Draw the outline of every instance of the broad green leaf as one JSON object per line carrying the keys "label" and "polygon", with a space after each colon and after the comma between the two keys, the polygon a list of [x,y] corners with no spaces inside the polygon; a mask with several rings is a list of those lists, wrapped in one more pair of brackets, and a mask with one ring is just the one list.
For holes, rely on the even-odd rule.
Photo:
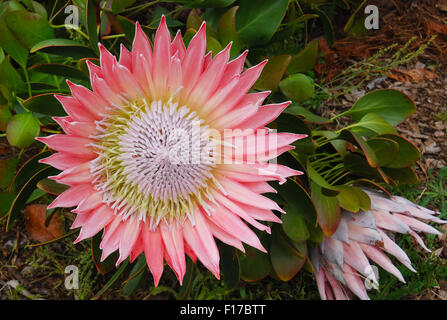
{"label": "broad green leaf", "polygon": [[8,124],[6,131],[6,136],[9,143],[13,146],[21,148],[26,148],[34,142],[34,138],[37,137],[40,131],[40,126],[38,121],[35,116],[31,113],[21,113],[13,116],[11,120]]}
{"label": "broad green leaf", "polygon": [[290,179],[288,179],[286,183],[280,185],[276,185],[275,188],[278,192],[280,196],[284,199],[288,206],[289,210],[292,210],[294,213],[299,214],[305,218],[311,225],[315,225],[317,220],[317,213],[315,208],[315,204],[312,202],[311,198],[305,189],[301,185]]}
{"label": "broad green leaf", "polygon": [[54,96],[54,93],[47,93],[43,94],[37,95],[23,101],[23,106],[29,110],[43,114],[54,116],[67,116],[62,106],[59,102]]}
{"label": "broad green leaf", "polygon": [[322,25],[324,34],[327,41],[330,46],[334,45],[335,37],[335,33],[333,25],[331,19],[327,14],[327,13],[322,10],[318,8],[314,8],[314,11],[319,15],[321,24]]}
{"label": "broad green leaf", "polygon": [[291,59],[291,55],[282,55],[280,56],[270,57],[262,72],[260,76],[256,82],[253,87],[258,90],[264,91],[268,90],[272,91],[276,91],[281,80]]}
{"label": "broad green leaf", "polygon": [[26,67],[28,56],[28,51],[18,40],[12,33],[7,26],[5,20],[2,18],[0,18],[0,47],[4,49],[22,68]]}
{"label": "broad green leaf", "polygon": [[30,177],[40,170],[49,166],[39,162],[39,160],[48,157],[52,155],[51,151],[46,151],[37,154],[33,156],[20,167],[15,176],[12,184],[10,190],[16,192],[28,181]]}
{"label": "broad green leaf", "polygon": [[400,184],[416,184],[420,181],[417,175],[414,170],[410,167],[406,167],[402,168],[383,168],[383,170],[397,185]]}
{"label": "broad green leaf", "polygon": [[119,1],[113,1],[112,4],[112,11],[116,13],[124,9],[133,5],[136,1],[137,0],[121,0]]}
{"label": "broad green leaf", "polygon": [[[25,82],[22,79],[19,74],[16,70],[12,65],[8,57],[3,57],[3,59],[0,59],[0,82],[15,93],[19,93],[26,92],[27,90]],[[4,54],[0,47],[0,54]]]}
{"label": "broad green leaf", "polygon": [[26,11],[13,11],[6,15],[6,23],[9,29],[24,47],[30,48],[34,45],[44,40],[54,38],[54,33],[53,29],[49,26],[47,21],[45,17],[39,14]]}
{"label": "broad green leaf", "polygon": [[278,131],[283,132],[289,132],[299,134],[306,134],[307,137],[296,141],[292,144],[295,148],[296,152],[302,155],[306,155],[314,153],[315,146],[312,137],[312,133],[308,124],[301,117],[286,113],[282,113],[275,121]]}
{"label": "broad green leaf", "polygon": [[339,206],[348,211],[355,213],[359,212],[360,208],[360,200],[357,193],[354,189],[354,187],[346,186],[342,186],[339,193],[336,197],[338,201]]}
{"label": "broad green leaf", "polygon": [[269,0],[260,0],[256,1],[250,0],[241,0],[239,9],[236,16],[236,28],[242,39],[248,46],[263,45],[268,43],[278,28],[285,15],[288,5],[288,0],[277,0],[273,1]]}
{"label": "broad green leaf", "polygon": [[[152,12],[150,24],[149,22],[148,27],[150,29],[154,29],[158,28],[159,25],[161,20],[162,15],[165,15],[166,21],[167,26],[171,28],[172,28],[185,25],[184,24],[184,23],[174,19],[167,8],[159,6],[157,6]],[[144,28],[146,27],[142,26],[143,30],[146,29]]]}
{"label": "broad green leaf", "polygon": [[187,47],[192,39],[196,33],[196,30],[194,29],[187,29],[183,37],[183,40],[186,47]]}
{"label": "broad green leaf", "polygon": [[399,144],[393,140],[381,137],[375,137],[367,141],[368,145],[372,148],[377,158],[378,166],[380,167],[385,166],[393,161],[396,157],[398,153],[399,148]]}
{"label": "broad green leaf", "polygon": [[97,20],[97,16],[96,12],[97,8],[94,0],[86,0],[86,17],[85,15],[86,20],[85,24],[87,29],[87,33],[89,37],[89,41],[91,45],[91,46],[98,56],[99,55],[98,40]]}
{"label": "broad green leaf", "polygon": [[291,239],[298,242],[307,240],[309,238],[310,234],[307,228],[305,220],[302,213],[295,211],[287,206],[284,207],[286,214],[282,215],[282,228],[286,235]]}
{"label": "broad green leaf", "polygon": [[300,105],[296,103],[293,103],[287,107],[284,111],[284,113],[288,113],[301,116],[307,121],[305,122],[316,124],[326,124],[331,122],[331,120],[317,115],[313,113],[308,109],[300,106]]}
{"label": "broad green leaf", "polygon": [[96,300],[103,294],[117,281],[120,276],[125,270],[127,267],[129,263],[129,259],[127,259],[123,262],[122,262],[120,267],[119,268],[110,279],[98,293],[97,292],[93,298],[92,296],[92,300]]}
{"label": "broad green leaf", "polygon": [[273,268],[276,274],[281,281],[288,281],[294,277],[301,269],[304,265],[306,259],[295,247],[290,244],[282,233],[278,231],[272,233],[272,241],[270,249],[270,257]]}
{"label": "broad green leaf", "polygon": [[307,76],[303,74],[293,74],[280,82],[279,86],[283,94],[288,98],[292,100],[297,102],[301,102],[305,101],[309,99],[313,96],[315,88],[312,79]]}
{"label": "broad green leaf", "polygon": [[219,250],[221,259],[220,264],[223,275],[223,280],[227,289],[234,289],[238,285],[240,278],[240,269],[238,255],[236,250],[234,247],[226,245],[222,245]]}
{"label": "broad green leaf", "polygon": [[189,29],[199,30],[200,27],[203,21],[201,17],[199,15],[197,10],[196,9],[192,9],[188,15],[186,23],[186,28]]}
{"label": "broad green leaf", "polygon": [[349,142],[357,146],[362,151],[366,158],[370,166],[376,168],[378,167],[377,157],[376,156],[373,149],[370,147],[362,135],[354,131],[348,130],[343,130],[340,134],[339,136],[340,138]]}
{"label": "broad green leaf", "polygon": [[13,193],[7,192],[0,192],[0,218],[4,216],[8,213],[13,202],[14,202],[15,196]]}
{"label": "broad green leaf", "polygon": [[219,22],[217,30],[218,36],[221,44],[224,46],[228,45],[228,43],[232,42],[232,46],[230,52],[231,59],[235,57],[239,54],[241,50],[243,45],[242,40],[236,30],[236,23],[235,21],[236,17],[236,13],[239,7],[236,6],[229,9],[222,17]]}
{"label": "broad green leaf", "polygon": [[206,41],[207,43],[207,51],[211,51],[213,57],[223,49],[222,46],[217,39],[211,36],[207,35]]}
{"label": "broad green leaf", "polygon": [[369,211],[371,207],[371,200],[368,195],[364,191],[359,188],[351,186],[350,187],[351,192],[355,192],[359,201],[360,209],[362,209],[364,211]]}
{"label": "broad green leaf", "polygon": [[129,274],[129,278],[125,282],[125,284],[121,291],[121,294],[126,297],[130,296],[133,293],[140,287],[148,273],[148,269],[145,256],[145,255],[141,253],[134,265]]}
{"label": "broad green leaf", "polygon": [[319,55],[318,46],[318,40],[313,40],[302,50],[297,54],[293,56],[287,70],[289,74],[293,74],[301,72],[312,71],[317,63]]}
{"label": "broad green leaf", "polygon": [[35,65],[28,70],[35,71],[43,73],[61,76],[65,78],[72,78],[84,80],[90,79],[80,70],[74,67],[65,64],[53,63],[45,63],[43,64]]}
{"label": "broad green leaf", "polygon": [[68,186],[57,182],[52,179],[51,179],[46,178],[41,180],[37,183],[37,187],[47,193],[55,195],[59,195],[70,187]]}
{"label": "broad green leaf", "polygon": [[246,251],[245,254],[238,252],[241,271],[241,277],[244,281],[251,282],[258,281],[266,277],[270,273],[271,267],[269,256],[265,253],[262,252],[257,249],[250,247],[246,247]]}
{"label": "broad green leaf", "polygon": [[91,49],[76,41],[68,39],[49,39],[38,43],[33,46],[30,50],[31,54],[32,53],[39,51],[46,53],[76,58],[77,59],[89,57],[94,57],[95,53]]}
{"label": "broad green leaf", "polygon": [[339,222],[341,218],[341,210],[338,204],[338,199],[334,196],[327,196],[323,194],[321,186],[314,182],[312,182],[311,187],[311,194],[317,213],[317,218],[318,224],[326,237],[330,237],[336,230],[338,226]]}
{"label": "broad green leaf", "polygon": [[188,299],[189,294],[191,290],[192,285],[194,278],[194,274],[195,266],[192,260],[188,257],[186,259],[186,272],[184,276],[182,285],[177,293],[177,299],[180,300]]}
{"label": "broad green leaf", "polygon": [[12,114],[8,107],[3,105],[0,105],[0,129],[1,131],[5,131],[8,124],[12,117]]}
{"label": "broad green leaf", "polygon": [[7,225],[6,226],[6,231],[8,231],[10,227],[12,222],[18,217],[21,211],[25,206],[27,200],[33,191],[36,187],[37,182],[46,177],[50,175],[56,174],[59,172],[57,169],[47,166],[33,174],[19,191],[8,213]]}
{"label": "broad green leaf", "polygon": [[26,202],[26,204],[32,203],[34,201],[42,197],[47,193],[37,188],[35,189],[34,189],[30,196],[28,198]]}
{"label": "broad green leaf", "polygon": [[357,7],[353,13],[350,17],[348,21],[344,27],[344,32],[349,32],[350,30],[354,25],[355,19],[356,21],[356,16],[358,13],[362,8],[365,5],[366,1],[367,0],[363,0]]}
{"label": "broad green leaf", "polygon": [[329,139],[331,144],[337,152],[341,155],[345,155],[347,151],[347,143],[346,141],[341,139],[337,139],[338,135],[333,131],[328,130],[324,130],[322,131],[314,131],[314,135],[321,135]]}
{"label": "broad green leaf", "polygon": [[368,129],[373,131],[378,134],[393,134],[397,133],[397,132],[392,125],[391,125],[380,116],[374,113],[369,113],[362,117],[358,122],[354,124],[349,126],[352,130],[356,129],[359,127]]}
{"label": "broad green leaf", "polygon": [[358,121],[369,113],[374,113],[380,116],[393,126],[398,124],[416,111],[416,106],[412,100],[402,92],[392,89],[383,89],[368,93],[355,102],[355,103],[351,109],[341,114],[342,115],[348,115]]}
{"label": "broad green leaf", "polygon": [[[348,152],[344,157],[343,162],[346,170],[348,170],[357,176],[365,178],[372,179],[380,180],[384,178],[380,173],[379,168],[375,168],[371,167],[363,156],[357,153]],[[385,179],[384,179],[387,184],[389,182]]]}
{"label": "broad green leaf", "polygon": [[169,0],[165,2],[170,2],[182,4],[189,8],[222,8],[227,7],[234,3],[237,0]]}
{"label": "broad green leaf", "polygon": [[387,164],[386,167],[393,168],[402,168],[407,167],[420,159],[421,153],[417,146],[408,140],[398,135],[385,134],[387,135],[382,135],[379,137],[389,139],[398,143],[399,147],[398,152],[396,156],[393,161]]}
{"label": "broad green leaf", "polygon": [[10,159],[0,159],[0,189],[5,189],[9,187],[14,178],[15,173],[18,163],[18,158],[12,158]]}
{"label": "broad green leaf", "polygon": [[135,22],[131,20],[126,17],[120,15],[116,15],[115,17],[118,22],[119,25],[122,29],[125,35],[127,40],[130,42],[132,42],[134,38],[135,34]]}

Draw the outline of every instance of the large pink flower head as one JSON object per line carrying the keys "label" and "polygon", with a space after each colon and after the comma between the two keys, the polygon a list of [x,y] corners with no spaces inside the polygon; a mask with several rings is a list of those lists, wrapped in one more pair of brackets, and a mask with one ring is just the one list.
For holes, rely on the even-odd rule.
{"label": "large pink flower head", "polygon": [[246,53],[229,62],[230,45],[212,58],[211,53],[206,54],[205,24],[203,24],[186,49],[179,32],[172,41],[163,16],[152,49],[148,39],[138,23],[131,53],[122,45],[119,61],[100,44],[100,66],[89,63],[90,78],[93,91],[68,81],[73,97],[57,96],[67,113],[67,117],[55,118],[65,133],[38,139],[59,152],[41,161],[64,171],[52,179],[70,186],[49,207],[76,207],[74,211],[77,215],[72,228],[82,227],[77,242],[91,237],[104,229],[101,245],[103,260],[114,251],[119,250],[118,264],[130,256],[132,261],[144,251],[148,266],[157,285],[163,271],[164,260],[172,268],[181,282],[186,271],[185,252],[194,260],[199,259],[215,276],[219,278],[219,254],[214,237],[243,251],[243,242],[265,252],[257,236],[245,223],[250,224],[257,229],[270,232],[269,228],[258,220],[280,222],[272,210],[282,211],[276,203],[261,194],[274,191],[266,181],[277,180],[281,182],[300,172],[268,161],[291,148],[290,144],[305,135],[278,133],[264,127],[283,111],[289,103],[261,105],[270,92],[247,93],[260,74],[266,61],[242,72]]}

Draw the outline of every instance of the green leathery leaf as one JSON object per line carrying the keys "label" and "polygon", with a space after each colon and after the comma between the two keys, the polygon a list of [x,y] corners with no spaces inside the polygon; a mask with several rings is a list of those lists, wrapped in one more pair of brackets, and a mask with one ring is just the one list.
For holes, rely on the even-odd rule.
{"label": "green leathery leaf", "polygon": [[148,273],[148,269],[145,256],[144,254],[140,254],[135,263],[129,274],[129,278],[125,281],[125,285],[121,290],[121,294],[126,297],[130,296],[133,293],[140,287]]}
{"label": "green leathery leaf", "polygon": [[245,44],[250,46],[261,45],[268,43],[278,28],[285,15],[288,5],[288,0],[277,0],[273,1],[269,0],[260,0],[256,1],[248,0],[240,0],[240,7],[236,16],[236,26],[237,30]]}
{"label": "green leathery leaf", "polygon": [[0,18],[0,47],[6,51],[22,68],[26,67],[28,56],[28,51],[18,40],[12,33],[9,29],[4,18]]}
{"label": "green leathery leaf", "polygon": [[14,146],[21,148],[25,148],[32,144],[35,141],[34,138],[37,137],[40,131],[40,125],[38,121],[35,116],[31,113],[21,113],[13,116],[9,122],[6,131],[6,136],[9,143]]}
{"label": "green leathery leaf", "polygon": [[317,220],[317,214],[315,206],[310,196],[304,188],[299,184],[292,179],[288,179],[286,183],[276,185],[275,188],[278,192],[280,196],[284,199],[288,206],[290,210],[292,210],[296,213],[302,215],[311,225],[315,225]]}
{"label": "green leathery leaf", "polygon": [[377,158],[378,166],[381,167],[385,166],[393,161],[396,157],[398,153],[399,148],[399,144],[393,140],[381,137],[376,137],[371,139],[367,140],[368,145],[372,148]]}
{"label": "green leathery leaf", "polygon": [[39,162],[39,160],[48,157],[52,154],[50,151],[46,151],[37,154],[33,156],[27,161],[22,165],[16,173],[10,187],[10,191],[16,192],[28,181],[30,177],[43,168],[48,167],[48,165]]}
{"label": "green leathery leaf", "polygon": [[220,248],[219,252],[221,257],[220,264],[223,275],[223,280],[227,289],[232,289],[236,287],[239,282],[240,278],[240,271],[239,260],[237,252],[234,247],[223,244]]}
{"label": "green leathery leaf", "polygon": [[18,163],[18,158],[12,158],[10,159],[0,159],[0,189],[5,189],[9,187],[14,178],[15,173]]}
{"label": "green leathery leaf", "polygon": [[13,193],[7,192],[0,192],[0,217],[2,217],[6,215],[9,211],[12,204],[15,198],[15,196]]}
{"label": "green leathery leaf", "polygon": [[294,101],[299,102],[303,102],[309,99],[313,96],[315,89],[314,83],[311,78],[303,74],[299,73],[300,74],[294,74],[282,80],[279,85],[282,93],[288,98]]}
{"label": "green leathery leaf", "polygon": [[369,113],[360,119],[360,121],[354,124],[349,126],[353,131],[359,127],[368,129],[375,132],[377,134],[393,134],[397,133],[396,129],[391,125],[383,118],[381,116],[374,113]]}
{"label": "green leathery leaf", "polygon": [[383,170],[387,176],[388,175],[397,185],[397,183],[402,184],[415,184],[419,182],[420,181],[416,173],[411,167],[397,168],[390,168],[384,167]]}
{"label": "green leathery leaf", "polygon": [[313,113],[308,109],[300,106],[300,105],[296,103],[291,103],[284,111],[284,113],[289,113],[294,115],[298,115],[302,117],[307,121],[305,122],[316,124],[326,124],[331,122],[331,120],[320,116]]}
{"label": "green leathery leaf", "polygon": [[291,55],[279,55],[281,56],[270,57],[262,72],[260,76],[256,82],[253,87],[258,90],[265,91],[269,90],[272,91],[276,91],[281,80],[291,59]]}
{"label": "green leathery leaf", "polygon": [[393,126],[398,124],[416,111],[416,105],[408,96],[401,92],[393,89],[383,89],[379,90],[373,91],[366,94],[355,102],[351,109],[338,115],[348,115],[358,121],[369,113],[374,113],[380,116]]}
{"label": "green leathery leaf", "polygon": [[242,48],[243,44],[242,40],[236,29],[236,13],[239,7],[240,6],[234,6],[227,11],[221,18],[218,25],[217,32],[219,39],[220,43],[225,46],[232,41],[232,46],[230,52],[231,59],[232,58],[236,57],[240,52]]}
{"label": "green leathery leaf", "polygon": [[270,259],[275,273],[281,281],[288,281],[294,277],[301,269],[304,265],[306,259],[286,238],[281,232],[277,231],[272,233],[272,241],[269,252],[270,252]]}
{"label": "green leathery leaf", "polygon": [[419,159],[421,155],[420,151],[415,144],[399,135],[395,134],[387,134],[385,135],[381,135],[378,137],[389,139],[395,142],[399,145],[398,153],[392,161],[386,165],[386,167],[393,168],[401,168],[408,167]]}
{"label": "green leathery leaf", "polygon": [[326,237],[330,237],[336,230],[340,221],[341,217],[341,209],[339,205],[336,196],[327,196],[323,194],[321,186],[314,182],[312,182],[311,187],[311,194],[317,213],[317,217],[318,224]]}
{"label": "green leathery leaf", "polygon": [[65,64],[53,63],[45,63],[36,65],[28,69],[31,71],[35,71],[47,74],[62,76],[65,78],[72,78],[84,80],[89,80],[88,76],[78,69],[74,67]]}
{"label": "green leathery leaf", "polygon": [[359,212],[360,208],[360,200],[358,196],[356,191],[352,190],[355,187],[346,186],[342,186],[339,193],[336,197],[338,201],[338,205],[344,209],[349,211],[355,213]]}
{"label": "green leathery leaf", "polygon": [[268,254],[264,253],[259,250],[249,246],[245,246],[245,254],[238,251],[239,258],[241,277],[244,281],[249,282],[259,281],[264,278],[270,273],[271,267],[270,260]]}
{"label": "green leathery leaf", "polygon": [[303,241],[308,239],[310,235],[304,218],[302,214],[292,209],[288,206],[284,207],[286,214],[282,215],[282,223],[281,225],[283,230],[288,237],[294,241]]}
{"label": "green leathery leaf", "polygon": [[86,14],[85,16],[86,20],[85,24],[87,29],[87,33],[89,37],[89,41],[91,45],[91,46],[98,56],[99,54],[98,41],[97,18],[96,12],[97,8],[94,0],[86,0]]}
{"label": "green leathery leaf", "polygon": [[349,142],[350,142],[358,147],[362,151],[365,156],[367,160],[369,165],[374,168],[378,168],[378,163],[376,155],[374,151],[368,144],[364,138],[360,133],[350,130],[346,129],[341,132],[339,136],[340,138]]}
{"label": "green leathery leaf", "polygon": [[121,263],[121,265],[119,268],[110,279],[104,286],[92,299],[92,300],[96,300],[103,294],[117,281],[120,276],[125,270],[127,267],[129,263],[129,258],[127,259]]}
{"label": "green leathery leaf", "polygon": [[46,93],[42,94],[36,95],[24,101],[23,102],[23,106],[29,110],[43,114],[54,116],[65,116],[67,115],[65,111],[59,101],[54,97],[54,93]]}
{"label": "green leathery leaf", "polygon": [[313,40],[302,50],[297,54],[293,56],[288,66],[287,70],[289,74],[293,74],[301,72],[312,71],[318,61],[319,54],[318,47],[318,40]]}
{"label": "green leathery leaf", "polygon": [[79,59],[89,57],[94,57],[95,55],[94,51],[88,47],[85,46],[81,43],[73,40],[67,39],[60,39],[56,38],[42,41],[34,45],[30,50],[31,54],[39,51],[45,53],[58,55],[67,57],[71,57]]}
{"label": "green leathery leaf", "polygon": [[182,300],[187,299],[191,290],[192,284],[193,283],[195,266],[192,260],[188,257],[186,257],[186,272],[183,279],[183,282],[177,294],[177,299]]}
{"label": "green leathery leaf", "polygon": [[0,105],[0,129],[1,131],[5,131],[7,126],[12,117],[12,114],[9,108],[5,105]]}
{"label": "green leathery leaf", "polygon": [[60,170],[47,166],[33,174],[30,178],[23,186],[19,191],[8,213],[8,218],[6,228],[7,232],[10,227],[12,222],[18,217],[21,211],[26,205],[26,201],[36,187],[37,182],[46,177],[50,175],[57,174]]}
{"label": "green leathery leaf", "polygon": [[47,193],[55,195],[59,195],[68,189],[69,187],[68,185],[62,184],[55,181],[52,179],[46,178],[41,180],[37,183],[37,187]]}
{"label": "green leathery leaf", "polygon": [[49,39],[54,38],[54,31],[49,25],[45,17],[39,14],[21,10],[19,11],[12,11],[6,15],[6,23],[9,29],[24,47],[30,48],[37,43]]}

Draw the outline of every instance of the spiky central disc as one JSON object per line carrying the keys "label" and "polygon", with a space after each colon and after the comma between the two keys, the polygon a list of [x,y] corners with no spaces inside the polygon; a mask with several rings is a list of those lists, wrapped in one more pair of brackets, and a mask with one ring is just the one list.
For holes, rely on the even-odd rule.
{"label": "spiky central disc", "polygon": [[176,103],[156,101],[148,105],[145,101],[138,103],[133,102],[97,123],[98,134],[96,137],[98,141],[95,145],[98,149],[99,156],[92,162],[91,173],[94,177],[94,186],[103,193],[103,201],[111,206],[124,220],[134,215],[143,220],[149,219],[155,226],[162,218],[169,221],[191,215],[195,203],[202,203],[207,196],[208,188],[215,180],[212,174],[214,164],[212,143],[210,139],[208,127],[186,106],[179,107]]}

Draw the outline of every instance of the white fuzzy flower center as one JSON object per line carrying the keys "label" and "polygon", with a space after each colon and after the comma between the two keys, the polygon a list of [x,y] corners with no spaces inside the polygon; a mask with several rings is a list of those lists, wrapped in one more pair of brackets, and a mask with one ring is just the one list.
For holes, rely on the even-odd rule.
{"label": "white fuzzy flower center", "polygon": [[176,103],[156,101],[150,104],[144,103],[131,103],[97,123],[98,134],[94,137],[98,140],[94,145],[98,151],[98,157],[92,161],[91,172],[95,188],[103,193],[103,201],[108,204],[124,219],[135,217],[144,221],[148,216],[152,225],[156,226],[161,219],[170,220],[187,216],[191,217],[196,203],[207,206],[203,203],[208,197],[209,187],[216,182],[212,173],[215,163],[214,145],[211,140],[209,130],[198,117],[185,106],[179,107]]}

